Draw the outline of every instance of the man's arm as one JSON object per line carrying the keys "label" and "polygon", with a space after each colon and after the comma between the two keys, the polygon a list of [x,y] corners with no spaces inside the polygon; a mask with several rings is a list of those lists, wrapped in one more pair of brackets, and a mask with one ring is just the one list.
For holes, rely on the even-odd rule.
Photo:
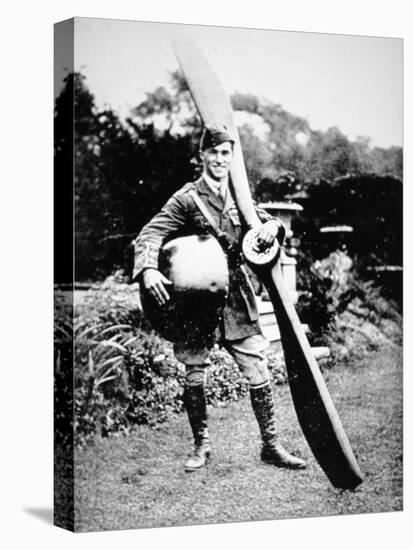
{"label": "man's arm", "polygon": [[265,209],[255,206],[256,211],[263,225],[260,227],[258,238],[264,245],[271,246],[276,238],[281,246],[285,237],[286,231],[285,227],[281,221],[277,218],[269,214]]}
{"label": "man's arm", "polygon": [[158,271],[158,264],[159,252],[165,240],[184,227],[186,222],[186,212],[184,203],[181,198],[174,194],[156,216],[147,224],[143,228],[135,240],[134,244],[135,252],[133,275],[133,280],[140,279],[143,283],[144,287],[152,294],[159,304],[163,304],[169,297],[164,285],[171,282]]}

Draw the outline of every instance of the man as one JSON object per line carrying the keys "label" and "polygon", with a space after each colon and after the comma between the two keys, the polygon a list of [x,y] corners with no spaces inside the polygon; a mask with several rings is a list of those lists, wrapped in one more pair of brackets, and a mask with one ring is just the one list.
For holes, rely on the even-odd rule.
{"label": "man", "polygon": [[[135,259],[134,276],[139,278],[144,292],[148,292],[161,306],[169,300],[168,287],[171,283],[158,269],[158,257],[160,249],[165,241],[183,234],[195,234],[207,231],[214,234],[214,226],[225,234],[229,273],[229,290],[220,328],[220,342],[232,356],[249,383],[252,407],[258,422],[263,442],[261,457],[263,461],[282,467],[301,469],[306,467],[305,462],[287,452],[279,442],[276,430],[274,402],[265,352],[268,344],[260,329],[254,293],[242,260],[241,252],[242,224],[232,196],[229,173],[233,155],[234,140],[223,125],[205,128],[200,145],[200,153],[203,164],[203,174],[196,182],[187,184],[173,195],[163,208],[142,230],[135,242]],[[184,402],[194,437],[194,451],[184,466],[186,471],[194,471],[204,466],[210,457],[211,450],[207,424],[207,416],[204,383],[209,351],[200,344],[198,351],[185,346],[185,342],[178,342],[174,346],[175,356],[186,365]],[[284,235],[284,228],[280,222],[261,210],[256,210],[263,224],[259,230],[259,239],[262,246],[270,246],[278,235]],[[203,215],[192,195],[194,191],[208,209],[208,216]]]}

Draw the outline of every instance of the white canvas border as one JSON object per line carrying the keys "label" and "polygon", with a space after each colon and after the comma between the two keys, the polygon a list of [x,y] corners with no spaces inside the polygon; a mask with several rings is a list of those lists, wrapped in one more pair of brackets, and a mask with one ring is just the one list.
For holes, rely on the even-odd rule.
{"label": "white canvas border", "polygon": [[[6,253],[3,257],[2,285],[6,306],[3,310],[3,382],[2,417],[8,442],[2,448],[4,482],[2,486],[4,536],[17,547],[26,547],[41,540],[44,547],[70,548],[74,544],[81,548],[96,544],[103,548],[119,544],[128,547],[139,545],[163,548],[193,547],[197,539],[196,549],[234,545],[243,548],[260,545],[329,548],[360,548],[367,544],[378,549],[393,546],[408,547],[411,475],[406,467],[405,513],[307,519],[241,524],[102,533],[71,536],[26,511],[31,508],[49,509],[52,501],[52,350],[51,345],[52,317],[52,77],[53,23],[73,16],[104,17],[281,29],[405,37],[405,98],[411,97],[412,34],[406,2],[359,2],[350,0],[344,3],[290,1],[287,6],[256,1],[249,6],[210,0],[206,6],[195,6],[193,2],[152,2],[147,5],[130,1],[117,2],[63,1],[58,3],[46,0],[40,4],[17,1],[3,15],[2,47],[5,63],[2,68],[6,83],[2,91],[7,120],[2,132],[3,168],[2,233]],[[408,103],[405,108],[405,180],[407,189],[412,173],[409,153],[411,146],[410,109]],[[412,407],[405,398],[405,432],[408,455],[411,444],[408,434]],[[405,192],[405,219],[409,216],[410,191]],[[405,364],[408,372],[410,347],[406,337]],[[405,396],[411,386],[411,377],[406,371]],[[409,311],[406,306],[406,335],[410,327]],[[410,254],[406,258],[406,269],[410,272]],[[409,235],[410,223],[406,223],[405,236]],[[411,293],[406,290],[406,305]]]}

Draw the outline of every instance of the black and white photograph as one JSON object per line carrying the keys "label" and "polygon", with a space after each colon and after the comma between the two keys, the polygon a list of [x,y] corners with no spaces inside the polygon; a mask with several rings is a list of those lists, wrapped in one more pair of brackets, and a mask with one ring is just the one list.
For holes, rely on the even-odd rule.
{"label": "black and white photograph", "polygon": [[398,512],[403,509],[403,38],[77,17],[54,24],[54,434],[55,441],[54,524],[77,532],[187,526]]}

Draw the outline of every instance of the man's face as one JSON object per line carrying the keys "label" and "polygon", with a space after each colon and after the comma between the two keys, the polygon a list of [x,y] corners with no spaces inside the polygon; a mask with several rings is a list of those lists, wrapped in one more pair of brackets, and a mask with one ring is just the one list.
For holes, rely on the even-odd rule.
{"label": "man's face", "polygon": [[224,142],[219,145],[204,150],[201,154],[205,171],[209,176],[218,181],[225,179],[228,175],[233,157],[233,147],[231,142]]}

